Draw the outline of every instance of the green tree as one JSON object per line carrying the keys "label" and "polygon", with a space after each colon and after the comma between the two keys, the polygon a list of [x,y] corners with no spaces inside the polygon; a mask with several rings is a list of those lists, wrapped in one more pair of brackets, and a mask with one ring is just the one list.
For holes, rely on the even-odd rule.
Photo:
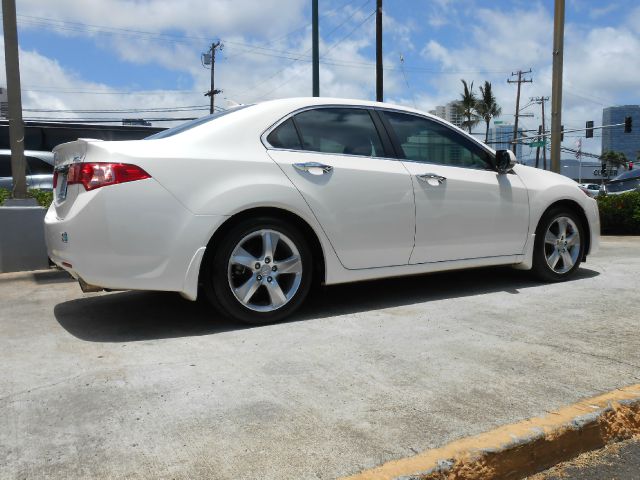
{"label": "green tree", "polygon": [[467,128],[470,134],[473,126],[477,125],[479,123],[480,119],[476,111],[478,101],[473,89],[473,81],[469,85],[464,79],[460,79],[463,84],[463,91],[461,94],[461,99],[458,103],[458,111],[465,119],[462,123],[463,128]]}
{"label": "green tree", "polygon": [[485,143],[488,143],[489,127],[491,119],[498,117],[502,114],[502,108],[497,103],[495,96],[492,91],[492,86],[489,81],[485,81],[484,86],[480,86],[481,95],[477,102],[475,109],[478,116],[482,118],[486,122],[485,139]]}

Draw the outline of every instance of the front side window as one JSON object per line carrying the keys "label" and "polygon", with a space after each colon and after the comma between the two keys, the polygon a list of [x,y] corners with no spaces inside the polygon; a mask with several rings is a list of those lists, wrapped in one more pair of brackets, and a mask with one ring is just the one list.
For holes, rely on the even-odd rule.
{"label": "front side window", "polygon": [[404,159],[411,161],[481,169],[491,168],[490,154],[470,140],[454,130],[439,123],[425,118],[403,113],[385,111],[384,114],[396,135],[401,147]]}
{"label": "front side window", "polygon": [[369,112],[365,109],[347,108],[322,108],[305,111],[296,115],[294,119],[302,140],[304,150],[327,153],[380,157],[384,157],[384,150],[378,133]]}

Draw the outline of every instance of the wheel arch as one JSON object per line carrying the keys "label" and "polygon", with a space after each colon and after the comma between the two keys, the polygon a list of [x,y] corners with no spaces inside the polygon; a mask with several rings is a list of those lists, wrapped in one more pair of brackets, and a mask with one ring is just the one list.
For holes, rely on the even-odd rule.
{"label": "wheel arch", "polygon": [[268,216],[278,218],[292,223],[299,228],[308,242],[312,252],[320,252],[320,255],[313,255],[314,268],[312,281],[322,283],[326,280],[326,270],[325,253],[319,238],[314,229],[300,216],[288,210],[277,207],[254,207],[236,213],[223,222],[216,230],[207,244],[203,259],[200,265],[198,284],[202,284],[202,274],[207,263],[217,243],[236,225],[240,222],[248,218],[259,216]]}
{"label": "wheel arch", "polygon": [[578,216],[585,235],[585,247],[582,261],[585,261],[588,254],[589,254],[591,245],[591,232],[589,222],[585,211],[581,205],[577,201],[570,199],[563,199],[554,202],[547,207],[539,218],[536,225],[536,234],[540,225],[540,223],[550,210],[559,207],[567,208],[574,212]]}

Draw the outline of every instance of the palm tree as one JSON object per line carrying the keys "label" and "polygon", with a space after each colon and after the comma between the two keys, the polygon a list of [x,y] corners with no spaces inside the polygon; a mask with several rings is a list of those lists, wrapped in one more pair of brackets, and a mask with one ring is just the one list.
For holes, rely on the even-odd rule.
{"label": "palm tree", "polygon": [[462,126],[467,128],[470,134],[471,132],[471,128],[479,123],[480,119],[476,112],[476,108],[478,100],[473,91],[473,82],[471,82],[469,86],[464,79],[461,79],[464,89],[462,94],[461,92],[461,99],[458,104],[458,108],[459,112],[466,120],[462,122]]}
{"label": "palm tree", "polygon": [[489,127],[491,119],[501,116],[502,108],[497,104],[496,99],[492,91],[492,84],[488,81],[484,81],[484,87],[480,86],[481,97],[478,101],[475,109],[478,115],[483,118],[486,124],[485,139],[485,143],[488,143]]}
{"label": "palm tree", "polygon": [[[626,168],[628,160],[626,156],[623,152],[606,151],[601,154],[600,159],[603,162],[607,165],[613,165],[617,167],[621,166]],[[608,167],[607,169],[607,178],[608,176]]]}

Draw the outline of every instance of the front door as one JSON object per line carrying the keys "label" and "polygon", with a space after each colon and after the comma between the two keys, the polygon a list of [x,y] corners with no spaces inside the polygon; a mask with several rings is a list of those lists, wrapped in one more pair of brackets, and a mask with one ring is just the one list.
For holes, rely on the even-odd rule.
{"label": "front door", "polygon": [[416,206],[416,240],[410,263],[423,263],[522,254],[527,236],[529,221],[529,207],[526,187],[515,173],[499,174],[492,168],[491,153],[464,134],[442,123],[420,116],[388,111],[383,113],[404,159],[404,164],[412,176]]}

